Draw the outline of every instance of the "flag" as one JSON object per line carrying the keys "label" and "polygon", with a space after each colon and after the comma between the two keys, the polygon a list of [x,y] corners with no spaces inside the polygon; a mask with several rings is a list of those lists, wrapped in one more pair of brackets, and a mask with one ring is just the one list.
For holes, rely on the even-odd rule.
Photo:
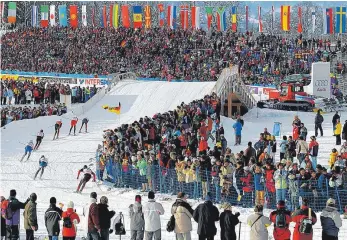
{"label": "flag", "polygon": [[312,7],[311,11],[312,21],[312,31],[314,34],[315,30],[316,22],[316,18],[315,7]]}
{"label": "flag", "polygon": [[281,6],[281,29],[284,31],[290,31],[290,6],[284,5],[285,6]]}
{"label": "flag", "polygon": [[217,30],[220,31],[225,31],[226,29],[226,20],[225,7],[217,7]]}
{"label": "flag", "polygon": [[159,25],[160,27],[164,26],[165,17],[164,12],[164,5],[162,4],[158,4],[159,16]]}
{"label": "flag", "polygon": [[87,12],[86,5],[82,5],[82,24],[83,26],[87,26]]}
{"label": "flag", "polygon": [[213,7],[205,7],[205,9],[207,17],[207,25],[208,29],[210,29],[212,25],[213,15]]}
{"label": "flag", "polygon": [[112,26],[116,28],[120,27],[119,26],[119,6],[120,5],[116,4],[112,6],[112,13],[110,17],[110,21],[111,25]]}
{"label": "flag", "polygon": [[183,29],[185,30],[188,29],[188,9],[189,9],[188,5],[183,5],[181,6],[180,7],[180,16],[182,30]]}
{"label": "flag", "polygon": [[346,33],[346,7],[336,7],[335,18],[335,33]]}
{"label": "flag", "polygon": [[38,6],[34,5],[33,7],[32,5],[31,21],[31,26],[33,27],[37,27],[38,25]]}
{"label": "flag", "polygon": [[232,30],[233,32],[237,32],[237,10],[236,6],[232,6],[231,13],[231,18]]}
{"label": "flag", "polygon": [[333,9],[331,8],[326,8],[324,11],[324,18],[323,22],[324,34],[333,34]]}
{"label": "flag", "polygon": [[258,6],[258,18],[259,24],[258,22],[259,28],[258,26],[260,34],[262,32],[263,32],[262,16],[261,13],[261,6]]}
{"label": "flag", "polygon": [[59,23],[61,27],[66,27],[67,25],[67,10],[66,5],[60,5],[58,6],[59,12]]}
{"label": "flag", "polygon": [[151,28],[151,7],[149,5],[145,5],[144,9],[145,21],[145,28]]}
{"label": "flag", "polygon": [[302,33],[303,29],[302,24],[302,8],[300,7],[298,7],[298,33]]}
{"label": "flag", "polygon": [[200,29],[200,7],[193,6],[191,9],[191,13],[192,27],[194,29]]}
{"label": "flag", "polygon": [[70,26],[74,28],[77,28],[78,26],[78,13],[77,15],[78,10],[76,5],[71,5],[69,6],[70,14]]}
{"label": "flag", "polygon": [[107,27],[107,6],[104,5],[102,10],[101,21],[100,23],[101,27]]}
{"label": "flag", "polygon": [[55,20],[55,5],[50,5],[50,26],[53,27],[56,25]]}
{"label": "flag", "polygon": [[272,10],[271,8],[272,14],[271,24],[272,30],[274,28],[275,16],[275,6],[272,6]]}
{"label": "flag", "polygon": [[168,13],[167,17],[168,25],[171,29],[176,29],[176,18],[177,20],[176,6],[170,5],[169,7],[168,5],[168,10],[167,15]]}
{"label": "flag", "polygon": [[16,2],[9,2],[8,5],[8,23],[16,23]]}
{"label": "flag", "polygon": [[130,27],[130,23],[129,12],[128,5],[122,5],[121,8],[121,14],[123,27],[128,28]]}
{"label": "flag", "polygon": [[245,16],[246,14],[245,19],[245,27],[246,33],[248,31],[248,27],[249,15],[249,11],[248,13],[249,9],[248,6],[245,6]]}
{"label": "flag", "polygon": [[41,27],[48,27],[48,15],[49,9],[48,5],[42,5],[40,6],[41,14]]}
{"label": "flag", "polygon": [[114,113],[118,115],[121,113],[121,106],[120,101],[118,107],[111,107],[107,105],[103,105],[102,108],[109,111],[110,112]]}
{"label": "flag", "polygon": [[142,6],[133,6],[133,27],[136,28],[141,28],[142,26],[142,14],[143,14],[142,10]]}

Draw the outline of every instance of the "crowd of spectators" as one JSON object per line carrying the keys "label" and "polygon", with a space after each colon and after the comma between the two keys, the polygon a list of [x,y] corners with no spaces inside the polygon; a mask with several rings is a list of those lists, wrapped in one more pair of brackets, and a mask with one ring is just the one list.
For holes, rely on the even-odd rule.
{"label": "crowd of spectators", "polygon": [[[174,30],[163,28],[157,28],[142,30],[119,28],[96,28],[90,27],[74,29],[57,27],[44,29],[36,28],[27,28],[8,33],[2,36],[2,58],[1,69],[41,72],[104,74],[118,72],[122,69],[134,72],[141,77],[152,77],[171,80],[176,79],[208,81],[216,80],[222,69],[232,64],[237,64],[246,81],[253,83],[271,83],[282,78],[288,74],[309,72],[311,62],[321,60],[328,61],[339,50],[346,52],[347,48],[346,44],[342,46],[341,41],[337,41],[336,46],[332,47],[328,40],[316,39],[305,39],[301,37],[287,39],[276,36],[266,35],[254,36],[250,33],[233,33],[229,31],[223,33],[214,31],[208,32],[201,30],[195,31],[178,29]],[[345,68],[345,63],[340,63],[339,69]]]}

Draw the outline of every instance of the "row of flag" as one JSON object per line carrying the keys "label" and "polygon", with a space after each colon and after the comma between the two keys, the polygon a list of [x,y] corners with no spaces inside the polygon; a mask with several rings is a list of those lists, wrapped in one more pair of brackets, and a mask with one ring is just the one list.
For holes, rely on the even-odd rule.
{"label": "row of flag", "polygon": [[[133,28],[151,28],[152,18],[151,8],[149,5],[143,6],[132,6],[132,22],[130,19],[130,7],[126,5],[113,4],[115,5],[103,6],[102,9],[99,22],[101,27],[119,27],[121,22],[123,27],[129,28],[133,22]],[[68,26],[68,20],[71,27],[77,28],[79,21],[79,15],[78,6],[74,5],[69,5],[69,16],[67,13],[67,5],[58,5],[58,18],[56,15],[56,5],[41,5],[39,10],[39,6],[32,6],[31,23],[33,27],[40,27],[57,26],[56,19],[59,19],[59,25],[64,27]],[[336,7],[334,13],[333,8],[325,8],[323,14],[324,18],[323,25],[325,34],[342,33],[346,33],[346,7]],[[201,7],[184,5],[181,5],[179,15],[181,28],[188,29],[190,25],[193,29],[197,29],[201,28],[200,17]],[[207,6],[205,9],[207,20],[207,26],[210,30],[214,18],[218,31],[225,31],[227,27],[226,12],[226,7],[216,7],[215,12],[213,7]],[[167,7],[166,12],[163,3],[157,5],[159,11],[158,20],[161,27],[165,26],[165,22],[167,22],[167,26],[173,29],[177,28],[177,6],[171,5]],[[280,11],[280,26],[283,31],[291,31],[291,6],[283,5]],[[89,21],[95,27],[97,22],[96,17],[95,8],[92,9],[91,16],[87,16],[87,9],[86,5],[82,5],[81,10],[81,16],[82,26],[87,26]],[[8,23],[16,23],[16,2],[8,2]],[[236,6],[232,6],[231,11],[231,28],[236,33],[238,24],[238,15]],[[297,32],[303,33],[302,12],[302,8],[298,7],[298,21]],[[263,32],[262,7],[258,5],[258,28],[259,32]],[[316,27],[316,12],[315,8],[311,8],[312,21],[311,24],[313,33]],[[245,5],[245,28],[248,32],[249,22],[249,7]],[[275,6],[271,7],[271,28],[273,29],[276,20],[275,13]],[[1,14],[3,18],[4,2],[1,2]],[[335,14],[335,26],[332,22]],[[189,22],[189,12],[192,17]]]}

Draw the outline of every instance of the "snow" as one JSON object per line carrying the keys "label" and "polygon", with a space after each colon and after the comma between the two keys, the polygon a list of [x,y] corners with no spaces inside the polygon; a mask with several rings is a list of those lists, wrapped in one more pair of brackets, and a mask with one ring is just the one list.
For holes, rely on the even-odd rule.
{"label": "snow", "polygon": [[[142,117],[151,116],[158,112],[163,112],[174,109],[183,101],[187,103],[195,99],[201,98],[212,91],[215,82],[190,83],[123,81],[114,88],[86,114],[78,117],[81,119],[85,116],[89,118],[88,133],[79,133],[75,136],[67,136],[70,126],[69,122],[73,115],[69,113],[61,117],[53,116],[15,122],[10,123],[5,129],[1,129],[1,148],[0,195],[8,196],[10,189],[16,189],[18,199],[22,201],[29,197],[32,192],[36,192],[38,196],[38,213],[39,229],[35,235],[46,235],[46,230],[44,226],[44,213],[49,205],[49,198],[55,196],[58,202],[67,203],[72,200],[79,215],[83,215],[83,208],[89,203],[89,193],[93,191],[98,192],[98,198],[105,194],[109,199],[110,209],[124,213],[127,233],[122,239],[129,239],[129,230],[128,205],[134,202],[134,196],[138,193],[134,190],[127,192],[122,189],[114,189],[107,191],[107,186],[89,182],[81,195],[72,192],[77,188],[78,181],[76,180],[77,172],[83,165],[92,163],[97,145],[102,142],[102,131],[108,128],[114,128],[120,124],[129,123]],[[291,134],[291,123],[296,113],[305,124],[309,131],[309,136],[314,135],[314,113],[302,112],[288,112],[263,109],[253,109],[244,116],[245,124],[242,136],[242,145],[234,147],[234,136],[232,126],[234,121],[223,117],[222,121],[229,147],[235,152],[245,149],[248,141],[255,142],[265,126],[271,133],[274,121],[281,122],[283,127],[282,134]],[[323,125],[325,136],[317,139],[320,144],[320,156],[317,162],[326,166],[332,148],[335,147],[331,124],[332,112],[324,115],[325,121]],[[33,153],[28,162],[18,162],[24,152],[24,145],[30,140],[35,140],[36,133],[42,128],[46,135],[39,150]],[[163,204],[166,213],[161,217],[162,229],[162,239],[168,240],[175,239],[174,234],[166,231],[166,225],[171,215],[170,208],[176,196],[170,196],[173,200],[165,201],[160,201],[165,196],[158,194],[156,199]],[[234,208],[234,211],[240,211],[242,224],[241,239],[249,239],[249,228],[245,223],[247,217],[253,209],[242,209]],[[49,162],[42,179],[34,181],[33,176],[38,167],[38,160],[41,155],[45,155]],[[64,121],[59,139],[52,141],[54,131],[53,124],[60,118]],[[103,109],[101,105],[118,106],[119,101],[122,106],[120,117]],[[81,216],[82,221],[78,227],[78,236],[86,235],[84,228],[84,218]],[[347,224],[345,220],[341,236],[347,236]],[[315,236],[320,237],[321,232],[319,222],[316,226]],[[197,239],[196,230],[197,224],[193,222],[193,239]],[[190,201],[194,208],[198,205],[199,201]],[[21,227],[21,233],[24,234],[22,218]],[[347,119],[346,115],[342,115],[342,122]],[[80,126],[80,121],[77,126],[77,133]],[[147,197],[143,197],[143,202],[147,201]],[[112,239],[116,239],[115,235],[111,235]],[[270,211],[265,211],[266,216]],[[218,236],[214,239],[219,239],[219,229]]]}

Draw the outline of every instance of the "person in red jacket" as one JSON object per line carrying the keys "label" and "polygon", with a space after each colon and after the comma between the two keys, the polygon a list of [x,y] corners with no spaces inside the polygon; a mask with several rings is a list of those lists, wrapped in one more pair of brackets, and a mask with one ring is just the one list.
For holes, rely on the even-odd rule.
{"label": "person in red jacket", "polygon": [[277,204],[277,210],[274,211],[270,213],[270,221],[274,223],[274,227],[273,234],[275,240],[290,240],[291,234],[290,230],[289,229],[289,225],[291,221],[291,215],[290,211],[286,210],[285,203],[282,199]]}
{"label": "person in red jacket", "polygon": [[78,118],[77,117],[73,117],[71,121],[71,125],[69,133],[70,136],[72,129],[73,127],[74,129],[74,135],[76,135],[76,127],[78,120]]}
{"label": "person in red jacket", "polygon": [[75,240],[77,232],[77,226],[76,226],[80,221],[80,219],[78,215],[74,210],[74,203],[71,201],[70,201],[67,206],[67,210],[63,212],[62,217],[62,219],[66,218],[70,218],[71,224],[72,222],[72,226],[73,227],[69,228],[63,225],[63,229],[62,233],[63,237],[63,240]]}
{"label": "person in red jacket", "polygon": [[199,154],[206,154],[208,148],[208,144],[204,137],[201,137],[199,144]]}
{"label": "person in red jacket", "polygon": [[242,169],[244,169],[244,177],[240,178],[241,182],[242,180],[243,188],[242,187],[243,191],[244,194],[242,198],[244,201],[246,206],[244,207],[251,207],[252,203],[252,196],[253,188],[251,183],[252,179],[252,175],[248,166],[246,166]]}
{"label": "person in red jacket", "polygon": [[312,240],[313,238],[313,231],[309,231],[312,233],[302,233],[299,226],[303,224],[303,219],[309,219],[309,211],[311,211],[311,217],[312,225],[314,225],[317,221],[316,215],[310,208],[309,210],[308,201],[307,199],[303,199],[303,204],[301,207],[301,209],[296,210],[292,215],[292,222],[296,222],[293,235],[293,240]]}

